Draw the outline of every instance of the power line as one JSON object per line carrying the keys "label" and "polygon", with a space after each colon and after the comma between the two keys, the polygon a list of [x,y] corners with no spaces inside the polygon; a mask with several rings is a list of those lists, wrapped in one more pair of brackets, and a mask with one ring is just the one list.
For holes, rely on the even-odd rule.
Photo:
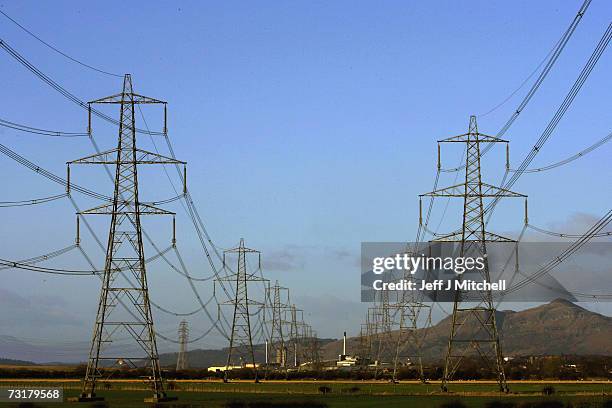
{"label": "power line", "polygon": [[[85,109],[108,122],[118,126],[119,125],[119,121],[104,113],[98,110],[93,108],[87,103],[76,96],[53,80],[6,43],[6,41],[0,39],[0,47],[5,50],[8,54],[30,71],[36,76],[63,96],[81,108]],[[141,129],[135,128],[136,132],[144,134],[160,135],[164,132],[151,132]]]}
{"label": "power line", "polygon": [[551,56],[560,43],[561,39],[556,42],[554,46],[547,54],[533,71],[525,78],[521,84],[504,99],[502,101],[486,112],[481,114],[476,115],[479,119],[490,114],[498,109],[504,105],[525,86],[528,82],[539,70],[546,61],[548,61]]}
{"label": "power line", "polygon": [[[581,238],[584,234],[577,234],[561,233],[543,229],[544,228],[537,227],[531,224],[527,224],[527,227],[533,230],[547,235],[552,236],[563,238]],[[591,237],[595,238],[612,236],[612,231],[604,232],[592,233]]]}
{"label": "power line", "polygon": [[81,137],[85,137],[89,135],[87,133],[77,132],[71,132],[57,131],[37,128],[17,123],[2,119],[0,119],[0,126],[2,126],[23,132],[53,137],[61,137],[68,138]]}
{"label": "power line", "polygon": [[109,72],[100,69],[87,64],[72,57],[50,44],[45,41],[22,25],[15,20],[0,9],[1,14],[11,21],[25,32],[43,44],[57,53],[72,61],[85,67],[100,73],[111,76],[118,77],[122,77],[122,75]]}
{"label": "power line", "polygon": [[[502,138],[515,121],[520,115],[533,97],[553,67],[566,46],[587,10],[592,0],[585,0],[572,21],[570,25],[563,34],[546,65],[530,89],[519,104],[511,116],[497,133],[496,136]],[[484,155],[492,148],[492,144],[484,148],[481,154]],[[464,169],[464,165],[456,168],[454,171]]]}
{"label": "power line", "polygon": [[[525,171],[531,162],[540,151],[562,118],[569,108],[607,47],[612,37],[612,23],[610,23],[599,42],[568,93],[543,132],[533,147],[506,183],[506,178],[509,173],[507,170],[502,180],[501,184],[504,189],[508,189],[512,187]],[[499,201],[498,196],[487,205],[486,212],[488,212],[488,221],[491,217],[494,209]]]}
{"label": "power line", "polygon": [[64,275],[83,276],[87,276],[103,274],[105,271],[96,271],[74,270],[54,268],[48,268],[36,266],[29,264],[22,263],[15,261],[0,259],[0,265],[5,266],[3,267],[22,269],[42,273]]}
{"label": "power line", "polygon": [[[76,243],[71,245],[57,250],[34,257],[17,261],[16,262],[22,265],[30,265],[45,261],[59,256],[71,251],[77,247]],[[0,268],[0,270],[9,269],[14,268],[11,266],[7,266]]]}
{"label": "power line", "polygon": [[[592,145],[585,149],[567,158],[549,165],[537,168],[526,169],[521,172],[526,173],[533,173],[540,172],[548,170],[559,167],[574,161],[585,156],[589,153],[593,151],[602,146],[612,139],[612,132],[606,136]],[[520,171],[515,169],[510,169],[509,172],[515,172]]]}
{"label": "power line", "polygon": [[592,0],[585,0],[567,30],[565,31],[560,40],[550,59],[534,83],[531,88],[510,118],[499,131],[496,136],[501,138],[507,131],[518,117],[534,95],[550,71],[561,54],[589,6]]}
{"label": "power line", "polygon": [[[612,220],[612,210],[608,210],[606,214],[601,218],[592,226],[576,241],[557,256],[551,260],[536,272],[507,290],[504,294],[515,292],[530,283],[534,282],[541,276],[551,271],[576,252],[592,239],[596,235],[602,231]],[[586,297],[592,297],[592,295],[585,294]]]}
{"label": "power line", "polygon": [[[553,169],[570,163],[580,158],[584,157],[598,148],[604,145],[612,139],[612,132],[590,146],[571,156],[559,161],[545,166],[523,170],[523,173],[534,173],[541,172]],[[460,169],[456,168],[452,168],[448,169],[441,169],[442,172],[456,172]],[[513,169],[509,169],[508,172],[516,172],[519,170]]]}
{"label": "power line", "polygon": [[16,201],[4,201],[0,202],[0,208],[28,206],[41,204],[61,199],[67,197],[68,193],[61,194],[49,196],[26,200]]}
{"label": "power line", "polygon": [[[0,152],[9,158],[54,182],[67,187],[68,183],[66,179],[62,178],[34,163],[2,144],[0,144]],[[110,202],[113,199],[110,197],[71,183],[71,190],[74,190],[91,197]]]}

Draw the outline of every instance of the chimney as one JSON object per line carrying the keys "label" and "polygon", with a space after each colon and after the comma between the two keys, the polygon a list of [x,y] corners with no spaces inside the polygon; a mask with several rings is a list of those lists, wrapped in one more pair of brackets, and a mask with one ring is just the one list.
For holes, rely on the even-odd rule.
{"label": "chimney", "polygon": [[343,353],[341,354],[346,355],[346,330],[343,335]]}

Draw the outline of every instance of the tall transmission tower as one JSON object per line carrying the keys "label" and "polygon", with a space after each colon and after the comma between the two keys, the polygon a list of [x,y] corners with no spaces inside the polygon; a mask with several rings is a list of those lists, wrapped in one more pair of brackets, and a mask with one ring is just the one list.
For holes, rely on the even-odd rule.
{"label": "tall transmission tower", "polygon": [[[153,391],[153,398],[146,398],[147,403],[168,400],[164,389],[149,298],[142,234],[141,215],[175,215],[173,213],[139,201],[137,165],[150,164],[186,164],[181,161],[139,149],[136,142],[135,110],[136,104],[164,104],[164,110],[167,102],[133,93],[131,75],[125,74],[123,84],[123,89],[121,93],[89,102],[90,111],[89,126],[91,130],[91,104],[120,104],[119,136],[117,148],[68,162],[68,192],[70,164],[99,164],[115,166],[113,201],[85,211],[79,214],[110,214],[111,219],[104,270],[104,274],[87,367],[80,401],[99,400],[95,393],[97,380],[113,368],[134,368],[144,366],[149,370],[147,381]],[[116,349],[109,349],[115,337],[127,337],[133,339],[137,347],[133,351],[124,353]]]}
{"label": "tall transmission tower", "polygon": [[298,324],[299,332],[298,330],[299,342],[299,358],[300,366],[301,368],[301,363],[308,363],[311,359],[309,350],[309,346],[310,338],[309,339],[310,331],[310,326],[304,321],[302,312],[302,320]]}
{"label": "tall transmission tower", "polygon": [[372,306],[367,309],[366,322],[367,352],[368,352],[367,356],[370,361],[376,360],[377,356],[377,349],[378,327],[377,322],[378,306]]}
{"label": "tall transmission tower", "polygon": [[[423,294],[419,291],[418,293],[403,291],[398,301],[388,306],[394,311],[395,319],[397,323],[397,339],[395,349],[395,354],[393,360],[393,367],[392,382],[397,381],[398,368],[402,361],[412,363],[414,358],[417,367],[419,378],[422,382],[426,381],[423,368],[421,353],[421,346],[424,339],[422,335],[417,331],[420,316],[423,309],[429,309],[425,320],[424,318],[424,327],[429,327],[431,320],[431,310],[422,301]],[[414,280],[414,276],[407,270],[402,278],[406,281]]]}
{"label": "tall transmission tower", "polygon": [[300,325],[298,318],[298,313],[302,313],[302,310],[297,308],[295,304],[292,304],[289,309],[290,315],[290,320],[286,321],[289,326],[289,341],[292,347],[292,361],[291,365],[294,367],[298,367],[299,363],[298,357],[299,349],[299,345],[301,340],[299,331]]}
{"label": "tall transmission tower", "polygon": [[393,366],[392,381],[397,381],[398,368],[403,361],[412,363],[414,358],[417,367],[419,378],[422,382],[425,382],[421,353],[421,344],[423,340],[422,336],[418,332],[418,322],[421,309],[429,307],[427,305],[421,304],[413,300],[404,300],[399,302],[390,304],[390,309],[394,310],[395,320],[397,323],[395,353],[393,359]]}
{"label": "tall transmission tower", "polygon": [[184,370],[188,368],[187,346],[189,334],[188,322],[184,320],[180,322],[178,331],[179,349],[177,360],[176,370]]}
{"label": "tall transmission tower", "polygon": [[358,354],[363,364],[367,365],[369,362],[371,354],[371,337],[369,333],[370,329],[369,318],[369,312],[366,317],[366,323],[362,323],[360,329]]}
{"label": "tall transmission tower", "polygon": [[[242,367],[247,367],[251,366],[254,371],[255,382],[258,382],[258,373],[253,344],[253,332],[251,324],[251,315],[250,306],[262,307],[262,303],[249,298],[248,291],[248,283],[251,282],[261,281],[265,282],[266,280],[247,270],[247,254],[256,254],[258,258],[258,271],[261,267],[261,254],[259,251],[245,247],[244,239],[242,237],[238,247],[224,251],[223,256],[223,267],[227,268],[226,258],[227,254],[237,254],[237,268],[235,272],[218,279],[218,281],[229,281],[234,283],[234,298],[221,304],[233,306],[233,312],[232,325],[226,367],[224,374],[224,381],[228,382],[228,374],[229,368],[233,365],[238,365]],[[236,357],[240,358],[238,362],[234,361]]]}
{"label": "tall transmission tower", "polygon": [[394,315],[390,306],[389,293],[387,290],[383,290],[379,292],[380,294],[380,300],[378,305],[373,308],[373,313],[376,336],[376,360],[375,377],[377,377],[382,368],[382,363],[385,359],[389,359],[393,353],[392,349],[394,344],[393,337]]}
{"label": "tall transmission tower", "polygon": [[[276,281],[274,286],[268,288],[268,300],[271,304],[272,314],[272,323],[270,337],[270,342],[273,352],[273,357],[280,368],[285,368],[287,364],[287,350],[285,342],[285,336],[283,332],[283,326],[285,321],[284,316],[285,312],[289,309],[288,301],[289,302],[288,288],[282,287]],[[286,301],[283,300],[283,292],[287,292]]]}
{"label": "tall transmission tower", "polygon": [[[481,143],[506,143],[506,148],[509,141],[479,133],[475,115],[471,116],[467,133],[441,140],[437,143],[466,143],[465,181],[460,184],[436,190],[420,196],[439,197],[457,197],[463,199],[463,220],[461,229],[449,234],[436,238],[435,242],[460,242],[460,256],[484,257],[485,265],[480,273],[483,280],[490,281],[489,263],[487,257],[487,242],[516,242],[485,230],[483,198],[526,197],[526,196],[482,182],[481,175]],[[452,319],[445,362],[445,368],[441,386],[444,391],[448,391],[448,384],[463,360],[471,350],[475,350],[495,373],[500,390],[504,392],[508,391],[496,318],[496,311],[492,296],[491,290],[469,292],[455,291]]]}
{"label": "tall transmission tower", "polygon": [[320,354],[320,346],[317,332],[313,330],[310,326],[308,326],[307,335],[309,339],[309,352],[312,363],[313,368],[319,369],[321,365]]}

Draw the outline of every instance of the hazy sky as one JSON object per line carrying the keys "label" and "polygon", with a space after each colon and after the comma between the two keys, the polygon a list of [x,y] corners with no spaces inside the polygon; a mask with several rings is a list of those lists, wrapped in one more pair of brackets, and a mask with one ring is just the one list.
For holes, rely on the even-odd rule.
{"label": "hazy sky", "polygon": [[[106,71],[132,74],[136,92],[169,101],[169,130],[177,157],[187,161],[189,186],[212,239],[220,249],[231,247],[243,236],[249,246],[263,251],[265,275],[291,288],[292,297],[323,336],[340,337],[343,327],[356,334],[366,306],[359,304],[359,250],[361,241],[413,241],[418,221],[418,194],[431,190],[436,170],[436,139],[466,132],[470,114],[484,114],[509,96],[544,59],[573,18],[582,1],[527,1],[241,2],[5,2],[0,8],[50,43],[77,59]],[[48,342],[89,341],[100,283],[93,277],[58,277],[13,270],[1,272],[4,284],[0,293],[0,334]],[[530,221],[537,226],[581,232],[608,209],[612,198],[609,158],[612,150],[607,145],[583,159],[545,173],[524,175],[512,189],[529,195]],[[594,0],[560,59],[528,107],[505,136],[511,140],[511,164],[517,165],[541,134],[581,70],[610,21],[612,3]],[[2,51],[0,57],[2,91],[0,118],[42,128],[84,132],[87,114],[43,83]],[[533,164],[546,165],[572,155],[609,133],[612,59],[608,49],[569,110]],[[1,209],[0,258],[23,259],[70,245],[74,238],[74,209],[67,199],[44,205]],[[120,92],[121,79],[91,71],[58,55],[0,16],[0,37],[56,81],[85,101]],[[65,162],[93,152],[87,138],[65,139],[31,135],[0,128],[0,142],[44,167],[64,176]],[[61,193],[64,189],[1,156],[2,201],[22,200]],[[158,304],[181,313],[198,307],[185,279],[157,261],[149,269],[151,296]],[[202,278],[211,274],[191,225],[179,204],[165,206],[176,211],[179,245],[193,274]],[[161,167],[141,174],[142,199],[149,201],[174,196]],[[503,203],[490,227],[497,232],[517,234],[522,225],[522,202]],[[494,112],[478,118],[481,132],[495,134],[514,111],[530,83]],[[109,195],[112,187],[101,168],[76,168],[73,181]],[[485,182],[498,183],[503,172],[504,152],[500,147],[483,160]],[[117,130],[94,118],[94,136],[102,148],[114,147]],[[145,224],[161,249],[170,242],[170,220]],[[154,311],[159,331],[174,338],[179,319]],[[78,269],[88,268],[76,252],[45,265]],[[461,209],[456,203],[448,206],[440,232],[457,227]],[[444,167],[456,167],[462,151],[452,146],[442,152]],[[206,316],[199,314],[190,319],[193,337],[209,328]],[[104,257],[85,231],[82,244],[99,265]],[[146,117],[151,129],[161,129],[161,110],[146,107]],[[109,219],[101,217],[91,222],[104,242]],[[447,201],[441,200],[434,208],[432,227],[437,227]],[[218,336],[211,336],[191,347],[206,347],[224,344]],[[98,204],[75,193],[74,199],[84,208]],[[211,282],[197,283],[205,300],[211,292]],[[443,174],[439,186],[453,184],[455,174]],[[150,138],[141,135],[142,148],[152,149]],[[170,349],[174,346],[161,342],[160,349]]]}

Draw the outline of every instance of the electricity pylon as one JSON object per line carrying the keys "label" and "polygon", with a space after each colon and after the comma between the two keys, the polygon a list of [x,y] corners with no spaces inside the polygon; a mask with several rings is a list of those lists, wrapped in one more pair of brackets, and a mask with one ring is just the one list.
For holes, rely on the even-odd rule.
{"label": "electricity pylon", "polygon": [[[412,364],[413,357],[416,361],[420,381],[425,382],[425,378],[423,368],[421,354],[421,346],[423,339],[418,330],[418,322],[421,309],[429,307],[414,300],[409,301],[405,299],[397,303],[390,304],[390,309],[394,310],[395,318],[397,325],[395,353],[393,360],[393,366],[392,381],[397,381],[398,368],[402,360],[409,360]],[[412,347],[412,353],[408,353],[406,349]]]}
{"label": "electricity pylon", "polygon": [[[270,337],[270,342],[273,352],[273,356],[280,368],[286,368],[287,351],[285,343],[285,336],[283,332],[284,318],[284,314],[289,307],[288,303],[289,301],[288,288],[282,287],[276,281],[274,286],[268,288],[267,298],[272,310],[272,323]],[[283,300],[282,292],[287,292],[286,301]]]}
{"label": "electricity pylon", "polygon": [[189,334],[188,322],[184,320],[180,322],[178,331],[179,349],[177,360],[176,370],[184,370],[188,368],[187,347],[188,340]]}
{"label": "electricity pylon", "polygon": [[[439,197],[462,197],[464,206],[462,227],[458,231],[436,238],[435,242],[460,242],[460,256],[483,257],[485,265],[480,272],[482,280],[490,282],[489,263],[487,257],[487,242],[515,242],[510,239],[485,230],[483,198],[497,199],[501,197],[527,197],[520,194],[482,182],[481,175],[481,143],[507,143],[509,141],[479,133],[475,116],[471,116],[467,133],[441,140],[437,143],[466,143],[465,181],[460,184],[436,190],[420,196]],[[454,301],[451,327],[445,361],[445,368],[441,386],[444,391],[448,391],[448,385],[465,356],[470,352],[470,345],[495,372],[500,390],[504,392],[508,391],[496,318],[496,311],[493,301],[491,290],[471,291],[469,295],[464,291],[456,291]],[[461,329],[470,331],[469,325],[477,328],[469,333],[462,333]],[[456,279],[462,279],[459,274]]]}
{"label": "electricity pylon", "polygon": [[366,323],[361,325],[359,337],[359,343],[358,356],[360,357],[362,364],[368,364],[370,359],[371,351],[371,337],[369,334],[369,312],[366,318]]}
{"label": "electricity pylon", "polygon": [[[163,104],[165,108],[167,102],[133,93],[131,75],[125,74],[122,93],[89,102],[90,112],[92,104],[120,104],[119,136],[117,148],[68,162],[68,175],[72,164],[99,164],[115,166],[113,201],[85,211],[79,214],[110,214],[111,219],[105,263],[103,281],[93,333],[92,342],[80,400],[102,399],[95,395],[97,379],[103,377],[103,372],[113,367],[126,368],[146,367],[148,371],[147,380],[153,392],[153,397],[145,400],[151,402],[167,400],[162,379],[148,289],[142,236],[141,215],[175,215],[173,213],[139,201],[137,165],[150,164],[186,164],[181,161],[139,149],[136,142],[135,110],[136,104]],[[126,337],[133,339],[138,347],[129,353],[109,349],[114,337]]]}
{"label": "electricity pylon", "polygon": [[298,323],[299,349],[299,359],[300,365],[297,367],[301,367],[301,364],[309,362],[310,358],[309,349],[309,342],[310,326],[304,321],[302,312],[302,320]]}
{"label": "electricity pylon", "polygon": [[290,315],[290,319],[286,322],[289,326],[289,342],[291,343],[293,355],[292,367],[298,367],[298,352],[300,340],[299,329],[298,312],[302,314],[302,310],[296,308],[295,304],[292,304],[289,308]]}
{"label": "electricity pylon", "polygon": [[312,365],[315,369],[319,369],[321,364],[320,355],[320,345],[318,340],[318,336],[317,332],[313,330],[309,325],[308,328],[308,336],[310,340],[309,345],[309,352],[312,363]]}
{"label": "electricity pylon", "polygon": [[380,296],[380,303],[373,308],[373,313],[376,335],[376,364],[374,376],[377,377],[382,367],[382,363],[384,359],[389,358],[392,352],[393,343],[393,337],[394,315],[391,314],[391,310],[389,297],[389,293],[386,289],[379,292]]}
{"label": "electricity pylon", "polygon": [[227,268],[226,257],[227,254],[237,254],[237,271],[216,280],[221,281],[229,281],[234,283],[234,298],[221,304],[233,305],[233,316],[226,367],[224,374],[224,381],[227,382],[228,378],[229,367],[236,364],[232,359],[238,355],[239,359],[238,366],[247,367],[250,363],[254,371],[255,382],[258,382],[258,372],[255,357],[253,343],[253,331],[251,325],[251,313],[249,309],[252,306],[261,307],[262,303],[249,298],[248,291],[248,283],[251,282],[261,281],[265,282],[265,279],[247,270],[247,254],[257,254],[258,260],[258,271],[261,267],[261,254],[259,251],[245,247],[244,240],[242,237],[238,247],[224,251],[223,256],[223,267]]}
{"label": "electricity pylon", "polygon": [[368,342],[367,344],[368,358],[374,362],[377,357],[377,345],[378,329],[376,321],[377,319],[377,306],[372,306],[368,308],[366,318],[366,333]]}
{"label": "electricity pylon", "polygon": [[[395,319],[397,322],[397,338],[393,363],[393,368],[392,381],[397,382],[398,367],[403,359],[405,363],[408,359],[412,364],[412,359],[416,360],[419,378],[422,382],[426,381],[423,368],[421,353],[421,347],[423,340],[423,336],[418,331],[418,323],[422,310],[429,307],[422,302],[422,292],[415,293],[411,291],[403,291],[397,302],[389,305],[390,309],[394,310]],[[407,270],[403,275],[403,279],[407,281],[414,281],[414,276]],[[431,320],[431,313],[430,309],[424,322],[424,327],[429,327]],[[410,354],[406,351],[412,351]]]}

